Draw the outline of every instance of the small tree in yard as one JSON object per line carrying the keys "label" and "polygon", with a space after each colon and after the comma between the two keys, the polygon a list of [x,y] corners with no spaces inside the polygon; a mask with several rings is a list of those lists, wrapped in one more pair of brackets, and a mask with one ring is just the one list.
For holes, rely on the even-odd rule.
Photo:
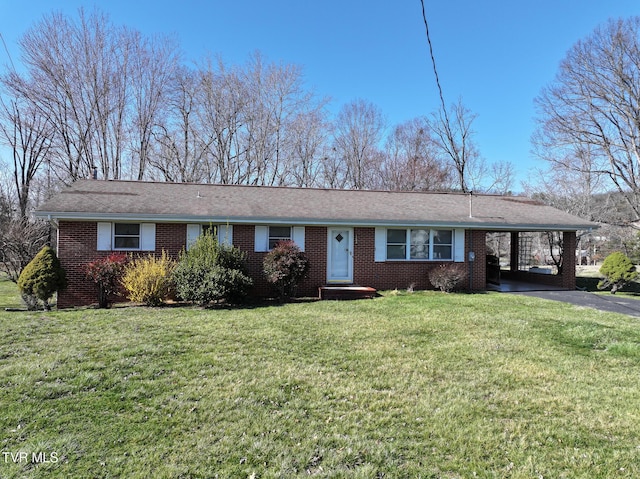
{"label": "small tree in yard", "polygon": [[253,282],[246,272],[246,255],[238,249],[220,244],[214,235],[209,232],[204,232],[191,246],[188,251],[182,253],[173,273],[173,278],[178,296],[183,300],[193,302],[203,306],[211,302],[223,300],[233,302],[239,301],[245,297]]}
{"label": "small tree in yard", "polygon": [[309,270],[309,262],[307,257],[293,241],[280,241],[265,257],[263,263],[263,270],[268,282],[274,286],[279,299],[283,300],[294,296],[297,287],[300,282],[307,274]]}
{"label": "small tree in yard", "polygon": [[451,292],[465,279],[467,275],[465,266],[460,263],[452,263],[450,264],[442,264],[430,270],[428,276],[431,283],[434,287],[439,289],[443,292]]}
{"label": "small tree in yard", "polygon": [[38,253],[27,265],[20,274],[17,283],[19,289],[28,309],[33,310],[37,308],[38,300],[43,302],[45,311],[50,309],[49,300],[57,290],[63,289],[66,285],[66,275],[54,251],[51,247],[45,246]]}
{"label": "small tree in yard", "polygon": [[149,306],[159,306],[170,296],[173,290],[172,272],[175,267],[175,263],[164,250],[160,258],[150,254],[148,257],[134,259],[125,266],[122,283],[130,300],[136,302],[142,302]]}
{"label": "small tree in yard", "polygon": [[635,266],[627,256],[621,252],[615,252],[606,257],[599,271],[605,277],[598,283],[597,287],[602,290],[611,288],[611,294],[614,294],[624,286],[638,277],[638,273]]}
{"label": "small tree in yard", "polygon": [[97,285],[98,289],[98,304],[99,308],[107,308],[109,305],[109,298],[119,292],[120,280],[124,272],[125,266],[127,262],[127,255],[120,253],[111,253],[108,257],[96,260],[88,264],[85,268],[85,273],[86,277]]}

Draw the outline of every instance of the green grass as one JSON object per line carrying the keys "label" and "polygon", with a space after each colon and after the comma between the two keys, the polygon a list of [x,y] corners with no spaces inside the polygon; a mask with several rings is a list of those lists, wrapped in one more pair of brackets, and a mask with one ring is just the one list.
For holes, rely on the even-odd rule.
{"label": "green grass", "polygon": [[3,311],[6,308],[24,308],[24,304],[20,296],[18,289],[15,284],[10,281],[4,273],[0,272],[0,307]]}
{"label": "green grass", "polygon": [[[582,478],[640,477],[640,330],[637,319],[522,296],[501,294],[453,295],[430,292],[392,295],[358,302],[313,302],[240,309],[225,309],[117,307],[111,310],[81,310],[44,313],[0,312],[0,436],[2,453],[54,454],[57,463],[15,462],[0,455],[0,477],[191,478],[229,477],[436,478]],[[7,283],[0,283],[0,298],[14,297]]]}

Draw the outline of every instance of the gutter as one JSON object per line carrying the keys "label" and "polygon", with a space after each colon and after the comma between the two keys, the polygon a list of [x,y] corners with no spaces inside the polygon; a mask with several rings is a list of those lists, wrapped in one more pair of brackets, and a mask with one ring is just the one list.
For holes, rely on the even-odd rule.
{"label": "gutter", "polygon": [[423,220],[419,221],[356,219],[343,219],[337,220],[325,218],[314,219],[302,218],[274,217],[267,218],[261,217],[229,217],[161,215],[121,213],[102,213],[94,214],[67,212],[55,212],[37,211],[35,216],[48,218],[49,222],[63,220],[76,221],[143,222],[166,223],[203,223],[276,225],[325,226],[373,227],[423,227],[462,228],[472,230],[505,231],[573,231],[598,229],[599,225],[592,223],[566,225],[568,224],[547,224],[507,223],[496,221],[483,223],[479,217],[474,217],[472,221],[433,221]]}

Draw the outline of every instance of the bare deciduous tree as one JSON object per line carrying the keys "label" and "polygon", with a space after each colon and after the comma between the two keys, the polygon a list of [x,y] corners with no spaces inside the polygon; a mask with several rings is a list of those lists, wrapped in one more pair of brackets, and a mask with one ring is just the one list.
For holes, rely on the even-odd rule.
{"label": "bare deciduous tree", "polygon": [[79,22],[75,22],[58,12],[46,17],[24,35],[20,41],[23,61],[28,70],[24,78],[13,72],[4,82],[20,97],[28,98],[38,110],[56,129],[54,145],[55,149],[56,171],[70,179],[87,176],[94,164],[100,166],[105,177],[110,177],[110,172],[118,160],[109,156],[113,151],[113,145],[107,146],[107,132],[110,126],[108,119],[113,107],[112,102],[119,97],[113,90],[113,83],[118,76],[112,69],[116,50],[109,24],[104,16],[97,13],[88,16],[80,9]]}
{"label": "bare deciduous tree", "polygon": [[160,172],[164,181],[175,182],[204,182],[206,178],[206,163],[211,134],[209,138],[202,138],[200,134],[206,133],[199,124],[198,109],[200,105],[198,100],[200,83],[198,73],[186,68],[180,68],[175,75],[168,101],[169,117],[168,121],[154,132],[154,137],[157,141],[156,152],[153,159],[148,161],[151,166]]}
{"label": "bare deciduous tree", "polygon": [[[25,67],[24,73],[11,72],[3,77],[3,83],[12,96],[27,100],[36,108],[39,115],[54,128],[50,153],[54,171],[62,180],[69,181],[88,176],[95,165],[101,171],[101,177],[118,179],[129,175],[140,180],[143,176],[151,146],[151,130],[157,121],[167,85],[177,61],[176,49],[171,42],[163,38],[147,40],[134,30],[113,25],[105,15],[96,10],[88,14],[80,8],[77,20],[59,13],[48,15],[24,34],[20,41],[21,57]],[[134,156],[136,165],[129,164]]]}
{"label": "bare deciduous tree", "polygon": [[385,127],[385,120],[379,108],[372,103],[359,99],[343,106],[339,112],[335,123],[334,152],[339,160],[345,164],[346,187],[356,189],[364,189],[376,187],[380,181],[380,167],[382,160],[382,154],[380,146]]}
{"label": "bare deciduous tree", "polygon": [[[575,172],[606,176],[625,198],[635,214],[636,219],[640,218],[640,104],[640,16],[626,19],[611,20],[596,29],[591,35],[575,44],[567,54],[554,81],[544,89],[536,100],[539,113],[538,121],[539,127],[534,140],[538,154],[557,168]],[[589,153],[589,161],[585,163],[585,152]]]}
{"label": "bare deciduous tree", "polygon": [[32,192],[31,188],[38,172],[50,149],[53,126],[45,117],[41,116],[31,103],[27,101],[10,100],[8,104],[3,102],[0,112],[0,142],[8,146],[11,152],[13,161],[11,171],[17,200],[18,214],[20,218],[27,219],[29,215],[29,204]]}
{"label": "bare deciduous tree", "polygon": [[2,224],[0,230],[0,263],[4,271],[12,282],[17,282],[19,276],[25,266],[29,263],[42,247],[49,242],[50,227],[47,222],[40,220],[31,220],[27,218],[12,217]]}
{"label": "bare deciduous tree", "polygon": [[321,108],[298,114],[289,126],[289,132],[291,139],[289,153],[286,160],[287,183],[302,187],[322,186],[321,180],[322,176],[322,165],[328,153],[328,136],[330,132],[330,127]]}
{"label": "bare deciduous tree", "polygon": [[131,32],[131,38],[133,51],[130,61],[130,84],[132,108],[130,132],[131,147],[133,160],[131,176],[138,180],[144,179],[149,161],[154,154],[153,147],[154,132],[166,121],[168,98],[170,89],[178,68],[179,58],[178,48],[172,39],[164,37],[144,38],[137,32]]}
{"label": "bare deciduous tree", "polygon": [[492,163],[487,169],[485,177],[489,182],[482,188],[488,193],[504,195],[511,194],[515,180],[516,172],[514,164],[506,161]]}
{"label": "bare deciduous tree", "polygon": [[208,181],[229,184],[243,183],[246,179],[247,172],[240,166],[245,150],[240,138],[244,122],[245,107],[247,100],[246,89],[241,77],[241,72],[236,68],[228,68],[219,58],[215,65],[209,59],[205,67],[200,69],[200,83],[198,93],[200,108],[197,110],[200,118],[200,125],[212,135],[209,144],[208,160],[206,165]]}
{"label": "bare deciduous tree", "polygon": [[450,188],[451,183],[450,168],[442,162],[437,150],[437,146],[431,135],[428,119],[421,117],[409,121],[395,127],[387,139],[385,157],[382,167],[382,173],[384,188],[392,190],[418,190],[422,191],[435,190],[445,190]]}
{"label": "bare deciduous tree", "polygon": [[246,66],[244,80],[248,95],[245,117],[245,162],[251,173],[249,183],[260,185],[282,185],[287,183],[288,172],[284,169],[287,163],[287,155],[291,152],[294,139],[290,130],[298,115],[321,109],[323,101],[316,103],[312,94],[303,88],[302,69],[298,65],[266,63],[260,54],[254,54]]}
{"label": "bare deciduous tree", "polygon": [[464,106],[460,99],[456,104],[452,105],[449,114],[441,110],[433,114],[430,120],[430,127],[435,136],[441,153],[445,159],[451,166],[456,177],[455,187],[466,193],[474,189],[478,189],[485,174],[485,166],[473,139],[474,132],[472,128],[476,115]]}

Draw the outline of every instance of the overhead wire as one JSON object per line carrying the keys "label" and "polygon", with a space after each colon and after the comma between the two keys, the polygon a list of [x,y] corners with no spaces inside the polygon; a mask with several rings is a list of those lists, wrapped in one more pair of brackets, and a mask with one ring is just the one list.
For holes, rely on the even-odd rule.
{"label": "overhead wire", "polygon": [[449,120],[447,112],[446,104],[444,99],[443,90],[440,81],[435,59],[435,57],[432,43],[430,33],[425,7],[424,0],[421,0],[423,22],[424,22],[430,55],[432,65],[438,90],[443,112],[447,127],[449,124]]}

